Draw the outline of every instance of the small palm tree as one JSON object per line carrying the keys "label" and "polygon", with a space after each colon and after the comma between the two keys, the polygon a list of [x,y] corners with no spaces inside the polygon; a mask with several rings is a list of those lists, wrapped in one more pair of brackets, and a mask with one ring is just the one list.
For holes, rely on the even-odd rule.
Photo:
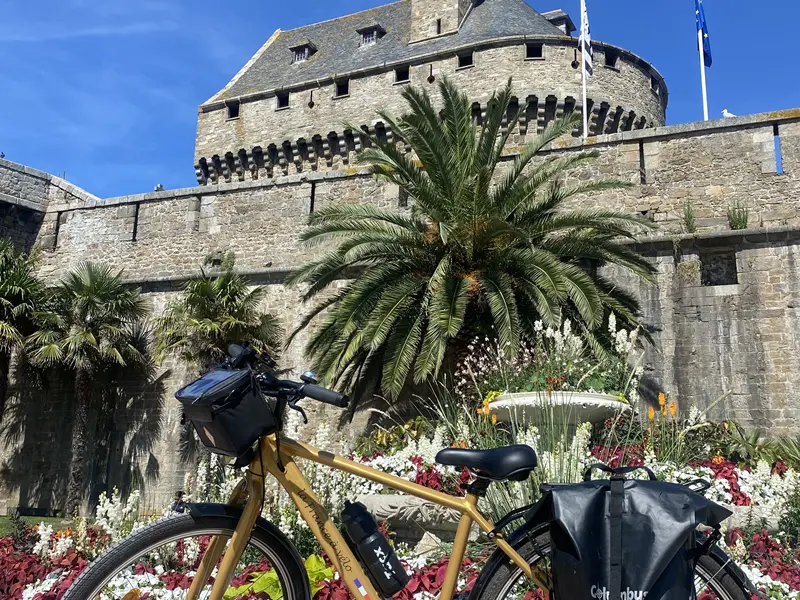
{"label": "small palm tree", "polygon": [[259,352],[277,359],[283,332],[277,317],[260,309],[266,293],[263,287],[251,287],[244,277],[236,273],[233,259],[229,258],[225,263],[219,275],[211,276],[201,269],[201,276],[188,282],[181,297],[167,306],[164,315],[155,319],[156,348],[155,355],[161,361],[167,354],[174,353],[187,362],[201,369],[207,364],[221,361],[227,354],[229,344],[248,342]]}
{"label": "small palm tree", "polygon": [[35,259],[17,251],[9,240],[0,238],[0,419],[3,414],[8,391],[8,380],[11,357],[14,351],[22,347],[25,337],[34,331],[36,325],[36,319],[44,298],[44,286],[35,274]]}
{"label": "small palm tree", "polygon": [[580,195],[629,185],[620,181],[598,180],[565,182],[569,171],[597,156],[596,151],[536,157],[543,147],[576,128],[580,116],[572,114],[551,124],[511,162],[502,161],[506,145],[519,117],[510,110],[511,82],[490,99],[485,119],[479,124],[472,119],[472,103],[448,79],[439,84],[444,108],[437,110],[426,92],[411,87],[402,92],[411,112],[399,119],[380,113],[395,134],[410,146],[414,154],[407,154],[393,144],[374,137],[360,158],[376,177],[397,184],[413,201],[410,211],[399,212],[368,205],[334,205],[312,213],[302,238],[308,246],[333,245],[323,256],[304,265],[290,276],[288,285],[305,285],[304,301],[314,299],[339,279],[351,280],[342,287],[333,288],[328,299],[318,304],[296,332],[318,319],[306,349],[324,382],[349,389],[356,397],[367,397],[377,386],[389,398],[396,398],[411,376],[419,383],[438,373],[449,349],[463,342],[467,333],[490,330],[513,352],[522,336],[531,333],[537,319],[554,325],[566,314],[577,320],[589,342],[602,352],[603,332],[598,326],[611,309],[623,320],[636,320],[637,301],[587,267],[592,264],[613,263],[650,278],[653,267],[620,240],[633,238],[651,225],[638,215],[607,209],[567,208],[567,201]]}
{"label": "small palm tree", "polygon": [[[168,305],[163,315],[155,320],[155,357],[161,361],[169,354],[175,354],[199,370],[203,370],[210,363],[221,362],[227,355],[228,345],[235,343],[249,342],[256,351],[277,360],[283,331],[277,318],[261,309],[266,290],[261,287],[252,287],[245,278],[235,272],[235,259],[232,254],[224,260],[221,271],[217,276],[210,275],[201,269],[201,277],[188,281],[181,297]],[[185,463],[195,461],[202,449],[192,427],[188,424],[180,432],[179,449],[181,458]]]}
{"label": "small palm tree", "polygon": [[65,514],[72,515],[85,497],[86,448],[88,411],[95,398],[94,380],[117,367],[133,366],[146,360],[138,346],[140,326],[149,314],[149,307],[139,290],[128,287],[122,282],[121,274],[104,265],[85,263],[69,274],[53,291],[53,313],[40,330],[29,336],[27,343],[28,356],[34,365],[45,367],[64,365],[75,372],[75,412],[72,434],[72,449],[65,501]]}

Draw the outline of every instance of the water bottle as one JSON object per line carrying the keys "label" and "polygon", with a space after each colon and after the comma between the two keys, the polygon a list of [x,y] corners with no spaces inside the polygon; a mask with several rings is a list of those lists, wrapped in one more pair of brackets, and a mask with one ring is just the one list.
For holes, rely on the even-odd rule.
{"label": "water bottle", "polygon": [[377,522],[362,503],[352,503],[346,500],[342,516],[345,537],[371,581],[384,597],[389,597],[403,589],[408,582],[409,578],[392,548],[383,534],[379,531]]}

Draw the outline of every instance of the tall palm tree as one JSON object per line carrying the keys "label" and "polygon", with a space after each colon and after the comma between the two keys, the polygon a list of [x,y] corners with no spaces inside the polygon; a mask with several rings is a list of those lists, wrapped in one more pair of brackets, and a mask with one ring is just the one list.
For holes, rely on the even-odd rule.
{"label": "tall palm tree", "polygon": [[68,476],[65,504],[65,514],[70,515],[79,507],[85,495],[86,446],[88,412],[95,398],[94,380],[115,367],[135,365],[146,360],[137,344],[141,323],[149,315],[149,305],[138,290],[126,286],[121,279],[121,272],[115,272],[108,266],[85,262],[72,272],[53,290],[54,314],[41,329],[28,337],[28,355],[33,364],[46,367],[62,364],[75,372],[75,410],[72,434],[72,452]]}
{"label": "tall palm tree", "polygon": [[[537,156],[542,149],[576,127],[580,117],[574,113],[552,123],[511,162],[503,161],[504,151],[520,115],[510,110],[511,83],[491,97],[483,122],[474,122],[471,101],[446,79],[439,84],[443,108],[439,111],[425,91],[408,87],[402,94],[411,112],[399,119],[380,112],[382,118],[414,152],[408,155],[390,142],[373,137],[360,158],[377,178],[397,184],[413,201],[410,211],[399,212],[368,205],[334,205],[312,213],[302,239],[309,246],[333,247],[289,276],[288,285],[305,285],[303,299],[307,302],[327,290],[330,296],[317,304],[296,332],[318,320],[306,350],[324,381],[349,389],[357,398],[366,396],[377,387],[389,398],[396,398],[411,377],[418,383],[439,372],[448,349],[469,331],[494,328],[494,335],[513,353],[521,337],[531,333],[538,318],[553,325],[566,314],[577,320],[589,342],[602,352],[603,332],[598,326],[610,309],[622,320],[636,320],[637,301],[591,271],[588,263],[612,263],[649,278],[653,267],[621,241],[633,238],[650,225],[638,215],[607,209],[569,208],[566,201],[593,192],[627,186],[626,182],[603,180],[568,180],[569,171],[597,157],[596,151]],[[342,288],[332,284],[339,279],[350,279]]]}
{"label": "tall palm tree", "polygon": [[[100,492],[110,490],[112,485],[111,468],[116,458],[122,466],[123,478],[116,485],[125,493],[132,485],[145,486],[145,478],[139,467],[142,458],[150,452],[160,433],[161,418],[165,393],[164,381],[171,371],[163,371],[159,377],[157,364],[153,358],[153,333],[150,321],[140,321],[129,328],[129,343],[138,353],[137,360],[124,364],[113,364],[95,377],[96,403],[98,414],[95,431],[92,465],[90,481],[95,487],[90,497],[90,503],[95,502]],[[137,402],[144,397],[148,399],[148,411],[134,424],[119,432],[116,425],[118,409],[125,407],[126,402]],[[114,455],[115,444],[119,439],[118,434],[127,441],[125,455]],[[152,461],[147,461],[149,467]]]}
{"label": "tall palm tree", "polygon": [[0,419],[3,414],[8,391],[8,380],[11,357],[14,351],[22,346],[26,336],[33,332],[38,311],[40,310],[44,295],[44,286],[35,273],[35,259],[16,250],[10,240],[0,238]]}
{"label": "tall palm tree", "polygon": [[251,286],[244,277],[235,272],[233,261],[228,260],[219,275],[211,276],[201,269],[201,276],[186,283],[182,296],[167,306],[164,315],[155,319],[156,357],[161,360],[169,353],[177,354],[185,361],[199,368],[209,363],[221,361],[226,355],[229,344],[248,342],[259,352],[277,359],[283,332],[277,317],[261,309],[261,304],[265,297],[265,288]]}

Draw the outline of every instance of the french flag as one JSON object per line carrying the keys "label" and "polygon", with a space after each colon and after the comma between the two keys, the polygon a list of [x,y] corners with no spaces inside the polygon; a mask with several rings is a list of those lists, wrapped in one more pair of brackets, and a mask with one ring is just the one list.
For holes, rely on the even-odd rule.
{"label": "french flag", "polygon": [[357,577],[354,581],[354,582],[358,589],[361,594],[365,600],[371,600],[370,596],[369,596],[367,591],[358,578]]}

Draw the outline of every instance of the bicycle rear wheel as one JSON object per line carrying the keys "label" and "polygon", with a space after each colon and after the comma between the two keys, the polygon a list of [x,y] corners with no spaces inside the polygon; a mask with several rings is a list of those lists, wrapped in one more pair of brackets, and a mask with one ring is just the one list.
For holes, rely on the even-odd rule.
{"label": "bicycle rear wheel", "polygon": [[[491,570],[487,573],[481,573],[480,584],[475,586],[469,596],[469,600],[541,600],[541,596],[532,582],[523,574],[521,569],[508,560],[487,564],[486,568]],[[695,573],[695,589],[698,600],[750,600],[750,594],[739,583],[732,571],[732,566],[727,562],[711,555],[705,555],[699,560]],[[550,547],[550,540],[546,526],[531,534],[535,541],[521,540],[516,549],[531,565],[539,564],[543,566],[548,559]]]}
{"label": "bicycle rear wheel", "polygon": [[[203,551],[213,536],[221,536],[230,540],[238,519],[233,515],[194,516],[190,513],[168,517],[137,531],[111,548],[92,563],[78,578],[65,594],[62,600],[152,600],[185,598]],[[311,600],[308,577],[303,562],[294,548],[277,529],[258,526],[254,529],[234,576],[232,587],[250,586],[230,598],[265,599],[269,597],[265,591],[256,591],[262,584],[279,585],[284,600]],[[203,587],[198,600],[205,600],[211,595],[212,581]],[[270,571],[274,573],[267,578],[265,574]]]}

